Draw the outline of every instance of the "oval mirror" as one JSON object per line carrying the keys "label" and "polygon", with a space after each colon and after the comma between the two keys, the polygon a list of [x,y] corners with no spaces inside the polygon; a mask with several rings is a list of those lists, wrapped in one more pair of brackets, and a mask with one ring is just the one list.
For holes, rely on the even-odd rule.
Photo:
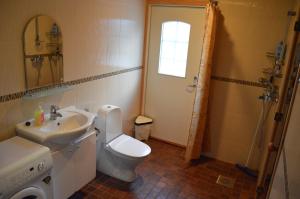
{"label": "oval mirror", "polygon": [[51,17],[47,16],[40,15],[32,18],[27,24],[25,28],[23,37],[24,51],[24,57],[26,89],[30,89],[40,87],[56,84],[63,82],[63,57],[62,50],[63,46],[61,29],[57,23]]}

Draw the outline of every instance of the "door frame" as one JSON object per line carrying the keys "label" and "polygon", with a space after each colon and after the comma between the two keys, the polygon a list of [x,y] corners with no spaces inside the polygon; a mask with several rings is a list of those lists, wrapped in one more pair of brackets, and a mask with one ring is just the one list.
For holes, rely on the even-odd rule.
{"label": "door frame", "polygon": [[151,11],[153,6],[184,7],[201,8],[205,8],[210,1],[208,0],[186,0],[182,1],[174,0],[146,0],[145,12],[145,16],[144,37],[144,43],[143,62],[142,60],[143,65],[142,72],[142,82],[141,103],[141,114],[145,114],[145,101],[146,93],[147,81],[148,61],[149,49],[150,35],[150,31]]}
{"label": "door frame", "polygon": [[[143,59],[142,78],[142,82],[141,103],[141,114],[143,115],[145,114],[146,92],[147,85],[148,65],[149,50],[150,34],[151,14],[152,8],[153,6],[172,7],[178,7],[199,8],[206,8],[210,1],[208,0],[187,0],[183,1],[173,0],[146,0],[145,12],[146,12],[145,18],[144,37],[144,48]],[[174,145],[178,146],[182,148],[186,149],[186,146],[185,146],[171,142],[165,140],[161,140],[157,138],[155,138],[155,139]],[[190,137],[189,135],[188,138]]]}

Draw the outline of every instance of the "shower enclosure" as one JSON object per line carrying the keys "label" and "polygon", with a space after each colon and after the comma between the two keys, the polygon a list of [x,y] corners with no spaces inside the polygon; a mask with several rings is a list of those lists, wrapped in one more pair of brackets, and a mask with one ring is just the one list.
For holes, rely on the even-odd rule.
{"label": "shower enclosure", "polygon": [[[300,39],[299,35],[300,27],[299,18],[299,14],[294,13],[297,16],[293,18],[293,22],[291,27],[293,28],[289,34],[289,51],[284,70],[285,71],[283,77],[279,92],[278,102],[276,105],[276,111],[273,118],[274,118],[271,131],[271,134],[267,141],[267,145],[265,147],[265,152],[261,158],[261,164],[259,173],[257,181],[257,198],[261,198],[260,196],[264,197],[264,193],[266,193],[266,191],[270,192],[270,185],[274,177],[274,168],[276,168],[280,156],[279,152],[283,150],[283,145],[285,138],[287,129],[289,122],[292,107],[297,89],[300,76],[299,77],[300,69]],[[289,11],[289,15],[294,14]],[[277,77],[281,77],[280,73]],[[277,55],[275,53],[275,58]],[[285,167],[287,165],[282,165]]]}
{"label": "shower enclosure", "polygon": [[[261,112],[257,124],[256,128],[249,151],[247,159],[245,165],[237,164],[236,166],[244,172],[250,176],[257,177],[257,172],[251,169],[250,170],[250,165],[251,161],[255,158],[255,152],[259,151],[259,154],[263,154],[265,149],[266,142],[267,136],[266,129],[267,121],[269,117],[272,108],[278,100],[279,95],[278,92],[278,86],[275,85],[275,80],[282,77],[281,70],[285,53],[285,46],[284,42],[280,42],[277,47],[274,53],[269,52],[265,55],[272,60],[272,67],[264,68],[263,71],[264,76],[258,80],[261,85],[264,89],[263,94],[257,98],[261,101]],[[258,158],[260,159],[263,157],[259,156]]]}

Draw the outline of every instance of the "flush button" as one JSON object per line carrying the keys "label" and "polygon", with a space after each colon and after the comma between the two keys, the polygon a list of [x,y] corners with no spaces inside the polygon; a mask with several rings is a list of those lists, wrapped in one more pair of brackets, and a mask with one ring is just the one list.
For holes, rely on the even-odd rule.
{"label": "flush button", "polygon": [[44,162],[40,162],[42,163],[39,163],[37,169],[38,167],[38,171],[42,171],[44,168]]}

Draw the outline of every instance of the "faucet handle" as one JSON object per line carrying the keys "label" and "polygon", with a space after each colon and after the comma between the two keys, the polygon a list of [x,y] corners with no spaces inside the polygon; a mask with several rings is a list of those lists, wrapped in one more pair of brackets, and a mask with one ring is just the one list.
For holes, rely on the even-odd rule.
{"label": "faucet handle", "polygon": [[59,107],[55,105],[51,105],[50,108],[51,113],[52,112],[56,112],[58,109],[59,111]]}

